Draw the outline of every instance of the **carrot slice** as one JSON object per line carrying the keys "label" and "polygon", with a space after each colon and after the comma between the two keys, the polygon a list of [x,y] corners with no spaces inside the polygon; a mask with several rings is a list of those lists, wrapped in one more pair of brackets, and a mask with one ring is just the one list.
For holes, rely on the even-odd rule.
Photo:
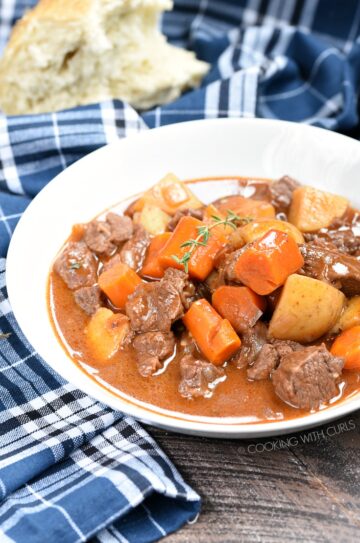
{"label": "carrot slice", "polygon": [[275,218],[275,208],[268,202],[260,200],[255,200],[237,195],[225,197],[216,202],[216,206],[220,213],[226,214],[229,209],[241,217],[264,218]]}
{"label": "carrot slice", "polygon": [[142,276],[154,278],[162,278],[164,274],[164,270],[163,266],[159,263],[159,254],[173,233],[169,232],[166,232],[156,236],[152,239],[148,249],[144,264],[140,272]]}
{"label": "carrot slice", "polygon": [[343,332],[337,337],[332,346],[330,350],[333,355],[336,356],[343,357],[345,360],[344,368],[351,370],[360,370],[360,325],[357,325]]}
{"label": "carrot slice", "polygon": [[[212,225],[214,224],[214,217],[218,217],[222,220],[224,220],[227,214],[219,211],[213,204],[209,204],[204,210],[203,215],[203,221],[205,224]],[[217,235],[218,238],[227,241],[228,239],[234,232],[233,228],[231,226],[223,224],[212,228],[212,233]]]}
{"label": "carrot slice", "polygon": [[275,230],[270,230],[261,238],[247,245],[239,256],[234,268],[235,274],[239,281],[250,288],[258,294],[263,295],[269,294],[285,283],[287,277],[300,269],[304,265],[304,260],[298,247],[294,239],[287,234],[283,232]]}
{"label": "carrot slice", "polygon": [[[199,234],[198,228],[205,225],[205,223],[193,217],[187,216],[181,219],[175,229],[170,238],[162,250],[159,255],[159,264],[165,268],[172,267],[179,269],[184,269],[184,266],[173,258],[181,259],[190,247],[182,247],[183,243],[196,239]],[[226,237],[221,238],[211,230],[210,236],[205,246],[199,246],[194,250],[188,263],[188,270],[190,276],[201,281],[205,279],[213,269],[215,258],[220,249],[226,245]]]}
{"label": "carrot slice", "polygon": [[192,335],[201,350],[207,359],[216,365],[221,365],[237,351],[241,345],[241,341],[229,321],[221,317],[209,303],[204,299],[200,299],[193,303],[183,318],[183,322]]}
{"label": "carrot slice", "polygon": [[128,296],[133,293],[137,286],[141,283],[141,279],[133,269],[121,262],[119,262],[101,274],[98,281],[101,289],[111,301],[113,305],[121,309],[125,307]]}
{"label": "carrot slice", "polygon": [[225,286],[221,286],[212,294],[212,304],[222,317],[228,320],[237,332],[242,332],[248,327],[253,327],[265,310],[266,305],[266,301],[247,287]]}

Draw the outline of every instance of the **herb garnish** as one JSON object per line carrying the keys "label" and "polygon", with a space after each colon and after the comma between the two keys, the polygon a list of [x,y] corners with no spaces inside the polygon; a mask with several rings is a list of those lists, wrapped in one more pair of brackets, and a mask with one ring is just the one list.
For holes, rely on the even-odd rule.
{"label": "herb garnish", "polygon": [[80,262],[72,262],[69,267],[70,267],[71,270],[80,269],[82,265]]}
{"label": "herb garnish", "polygon": [[11,332],[7,333],[0,333],[0,339],[7,339],[11,336]]}
{"label": "herb garnish", "polygon": [[197,227],[198,235],[195,239],[191,239],[181,244],[181,248],[189,247],[188,249],[181,258],[177,257],[176,255],[172,255],[173,260],[184,266],[184,270],[187,274],[190,257],[197,247],[202,246],[206,246],[210,237],[213,228],[223,225],[224,227],[229,226],[235,231],[239,223],[245,223],[251,222],[252,219],[248,217],[240,217],[231,210],[227,210],[226,218],[224,219],[216,215],[212,215],[213,223],[209,225],[204,225]]}

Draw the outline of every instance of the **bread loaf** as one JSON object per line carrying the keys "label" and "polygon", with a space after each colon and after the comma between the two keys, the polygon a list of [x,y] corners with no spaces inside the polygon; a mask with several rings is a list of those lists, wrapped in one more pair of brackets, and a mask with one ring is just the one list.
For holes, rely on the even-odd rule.
{"label": "bread loaf", "polygon": [[208,64],[197,60],[193,53],[169,45],[157,26],[162,11],[172,8],[172,0],[40,0],[39,4],[25,15],[16,25],[0,62],[0,106],[6,114],[22,114],[54,111],[113,98],[123,99],[139,109],[144,109],[176,99],[184,89],[197,87],[208,70]]}

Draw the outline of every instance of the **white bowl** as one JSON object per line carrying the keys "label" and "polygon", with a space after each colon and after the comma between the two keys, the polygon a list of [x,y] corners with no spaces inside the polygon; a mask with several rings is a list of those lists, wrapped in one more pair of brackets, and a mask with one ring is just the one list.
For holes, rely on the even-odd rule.
{"label": "white bowl", "polygon": [[74,223],[87,221],[115,203],[149,187],[168,172],[173,170],[181,179],[237,175],[275,178],[288,174],[302,182],[347,196],[360,208],[360,192],[358,187],[360,167],[360,143],[347,137],[309,126],[269,120],[222,119],[184,123],[144,132],[113,143],[87,156],[56,177],[30,204],[17,226],[10,245],[7,264],[7,285],[11,304],[16,318],[26,337],[42,357],[62,376],[90,395],[114,408],[153,425],[180,432],[218,437],[255,437],[288,433],[323,423],[353,411],[360,407],[360,394],[319,412],[291,420],[256,424],[242,424],[234,418],[215,419],[168,412],[152,406],[146,406],[137,401],[102,387],[78,368],[66,354],[56,338],[49,318],[46,300],[47,277],[54,257],[68,236]]}

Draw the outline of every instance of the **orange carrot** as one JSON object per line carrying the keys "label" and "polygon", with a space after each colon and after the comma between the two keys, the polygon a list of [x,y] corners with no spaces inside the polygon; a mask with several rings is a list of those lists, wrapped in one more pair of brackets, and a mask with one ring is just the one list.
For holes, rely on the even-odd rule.
{"label": "orange carrot", "polygon": [[183,318],[183,322],[194,338],[200,349],[209,361],[216,365],[221,365],[237,351],[241,345],[241,341],[228,320],[222,318],[209,303],[204,299],[200,299],[193,303]]}
{"label": "orange carrot", "polygon": [[71,240],[74,241],[78,241],[82,239],[84,235],[85,231],[85,225],[83,224],[75,224],[72,228],[71,236]]}
{"label": "orange carrot", "polygon": [[145,261],[140,273],[143,276],[154,278],[162,278],[164,274],[164,269],[161,265],[158,258],[159,254],[171,236],[171,232],[166,232],[156,236],[152,239],[146,255]]}
{"label": "orange carrot", "polygon": [[228,320],[237,332],[242,332],[248,327],[253,327],[264,311],[266,306],[265,299],[255,293],[247,287],[225,286],[221,286],[212,294],[212,304],[222,317]]}
{"label": "orange carrot", "polygon": [[107,270],[100,274],[98,282],[101,289],[110,300],[113,305],[121,309],[125,307],[128,296],[133,293],[137,286],[141,283],[141,279],[133,269],[121,262],[119,262]]}
{"label": "orange carrot", "polygon": [[134,214],[138,212],[141,212],[144,207],[145,203],[144,198],[140,197],[133,202],[128,206],[124,212],[124,214],[133,218]]}
{"label": "orange carrot", "polygon": [[[203,222],[190,216],[186,216],[181,219],[175,229],[170,238],[160,253],[158,258],[160,265],[165,268],[172,267],[180,269],[184,269],[184,265],[176,261],[173,257],[174,256],[180,260],[188,250],[188,247],[180,247],[183,243],[197,238],[199,234],[198,228],[205,225]],[[189,261],[188,266],[189,275],[201,281],[205,279],[213,269],[215,258],[220,249],[224,247],[226,243],[226,238],[220,238],[217,233],[211,232],[206,246],[198,246],[193,252]]]}
{"label": "orange carrot", "polygon": [[[214,216],[218,217],[223,221],[226,217],[226,212],[225,214],[221,212],[212,204],[210,204],[204,209],[203,216],[203,223],[210,225],[214,223]],[[220,239],[224,239],[225,242],[235,232],[231,226],[223,224],[212,228],[212,233],[215,233]]]}
{"label": "orange carrot", "polygon": [[188,249],[184,247],[180,248],[182,244],[190,239],[194,239],[198,236],[198,232],[197,228],[204,224],[199,220],[188,216],[181,218],[172,234],[170,238],[159,255],[159,262],[164,268],[169,267],[174,267],[179,269],[183,269],[183,265],[175,261],[173,255],[180,259],[181,259]]}
{"label": "orange carrot", "polygon": [[235,274],[238,280],[258,294],[263,295],[269,294],[280,286],[284,284],[289,275],[299,270],[304,265],[304,260],[298,247],[294,239],[287,234],[283,232],[275,230],[270,230],[261,238],[247,245],[239,256],[234,268]]}
{"label": "orange carrot", "polygon": [[237,195],[222,198],[215,203],[218,210],[226,215],[226,214],[229,209],[241,217],[264,218],[275,218],[275,209],[270,203],[260,200],[255,200]]}
{"label": "orange carrot", "polygon": [[360,370],[360,325],[357,325],[341,333],[336,339],[333,344],[331,348],[331,353],[335,356],[344,357],[345,361],[344,368],[350,370]]}
{"label": "orange carrot", "polygon": [[223,213],[219,211],[219,209],[212,204],[208,204],[205,208],[203,212],[203,221],[207,223],[213,222],[213,216],[216,216],[222,219],[225,219],[227,213]]}

